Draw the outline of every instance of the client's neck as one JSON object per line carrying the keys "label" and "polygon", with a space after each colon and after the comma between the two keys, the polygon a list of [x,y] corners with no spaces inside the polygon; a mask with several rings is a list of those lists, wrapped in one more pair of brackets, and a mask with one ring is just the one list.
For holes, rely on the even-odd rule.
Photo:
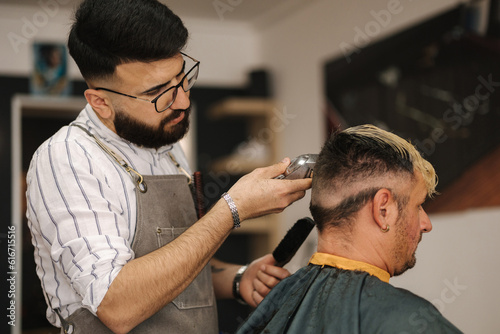
{"label": "client's neck", "polygon": [[346,232],[339,228],[327,228],[327,229],[318,234],[318,243],[317,250],[318,252],[330,254],[370,264],[388,272],[390,271],[384,258],[383,247],[379,244],[379,240],[371,238],[364,233],[360,234],[355,231]]}

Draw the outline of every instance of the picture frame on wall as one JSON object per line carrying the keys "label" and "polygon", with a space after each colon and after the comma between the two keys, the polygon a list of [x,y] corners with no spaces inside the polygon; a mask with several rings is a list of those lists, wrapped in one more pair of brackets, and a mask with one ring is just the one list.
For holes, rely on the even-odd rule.
{"label": "picture frame on wall", "polygon": [[31,79],[31,93],[35,95],[68,96],[71,91],[70,82],[68,77],[67,54],[67,50],[65,44],[41,42],[35,42],[33,45],[33,51],[34,67]]}

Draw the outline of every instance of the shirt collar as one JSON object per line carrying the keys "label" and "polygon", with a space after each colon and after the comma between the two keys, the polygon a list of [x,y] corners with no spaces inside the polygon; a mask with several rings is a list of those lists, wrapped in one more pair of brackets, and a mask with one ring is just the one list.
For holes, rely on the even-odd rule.
{"label": "shirt collar", "polygon": [[310,258],[309,264],[319,265],[324,266],[330,266],[346,270],[357,270],[366,272],[374,276],[387,283],[389,282],[390,274],[386,271],[370,264],[341,257],[330,254],[317,252]]}

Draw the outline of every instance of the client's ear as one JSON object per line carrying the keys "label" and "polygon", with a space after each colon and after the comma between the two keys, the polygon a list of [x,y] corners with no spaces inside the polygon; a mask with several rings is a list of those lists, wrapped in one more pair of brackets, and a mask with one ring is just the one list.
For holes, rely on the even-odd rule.
{"label": "client's ear", "polygon": [[376,222],[380,229],[385,231],[391,224],[394,219],[397,218],[397,204],[394,199],[394,197],[389,189],[383,188],[378,190],[373,199],[372,213],[373,219]]}

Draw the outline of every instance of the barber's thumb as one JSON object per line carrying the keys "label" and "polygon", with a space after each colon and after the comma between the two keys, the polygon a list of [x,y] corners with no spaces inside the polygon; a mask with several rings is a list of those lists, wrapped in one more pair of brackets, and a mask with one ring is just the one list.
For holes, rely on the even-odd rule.
{"label": "barber's thumb", "polygon": [[277,173],[276,174],[275,176],[282,174],[289,165],[291,161],[288,157],[286,157],[278,163],[273,165],[273,172]]}
{"label": "barber's thumb", "polygon": [[285,166],[288,166],[289,165],[291,160],[289,159],[291,158],[286,157],[278,164],[285,164]]}
{"label": "barber's thumb", "polygon": [[261,270],[264,270],[264,267],[268,265],[274,266],[276,265],[276,261],[273,255],[271,254],[267,254],[261,258]]}
{"label": "barber's thumb", "polygon": [[264,174],[261,175],[268,177],[276,177],[281,174],[283,174],[285,170],[288,166],[290,164],[290,160],[287,156],[287,158],[285,158],[279,162],[267,167],[261,170]]}

